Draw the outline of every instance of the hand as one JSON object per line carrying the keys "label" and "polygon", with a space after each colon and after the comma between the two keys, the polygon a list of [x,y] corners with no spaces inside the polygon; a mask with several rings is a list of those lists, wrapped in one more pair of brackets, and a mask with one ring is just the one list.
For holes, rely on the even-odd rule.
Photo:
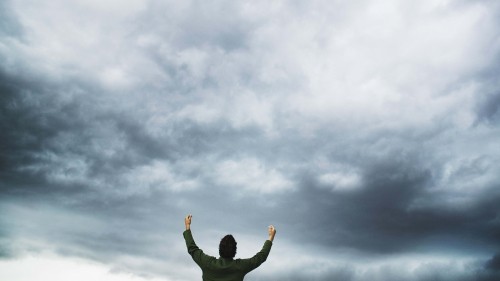
{"label": "hand", "polygon": [[189,215],[185,217],[185,224],[186,230],[190,230],[190,228],[192,216],[190,213]]}
{"label": "hand", "polygon": [[268,227],[269,239],[267,240],[270,240],[272,242],[276,233],[276,230],[273,225],[271,225]]}

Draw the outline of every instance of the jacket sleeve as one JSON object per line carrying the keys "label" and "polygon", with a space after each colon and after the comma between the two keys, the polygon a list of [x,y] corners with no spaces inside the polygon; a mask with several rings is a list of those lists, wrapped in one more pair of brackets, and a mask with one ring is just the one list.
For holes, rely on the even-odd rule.
{"label": "jacket sleeve", "polygon": [[251,258],[247,259],[243,259],[241,260],[244,265],[246,273],[247,272],[249,272],[260,266],[263,262],[265,262],[270,252],[272,246],[272,242],[270,240],[266,240],[260,252],[259,252]]}
{"label": "jacket sleeve", "polygon": [[210,260],[214,259],[216,258],[207,255],[200,249],[198,247],[195,243],[190,230],[186,230],[183,234],[186,244],[188,252],[192,257],[195,262],[203,269],[204,268],[209,264]]}

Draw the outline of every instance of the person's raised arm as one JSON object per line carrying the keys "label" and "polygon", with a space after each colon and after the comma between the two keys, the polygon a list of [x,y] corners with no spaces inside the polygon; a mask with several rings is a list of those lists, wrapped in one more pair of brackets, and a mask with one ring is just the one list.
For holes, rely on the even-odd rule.
{"label": "person's raised arm", "polygon": [[272,246],[272,242],[274,239],[276,232],[276,230],[272,224],[268,228],[269,239],[265,241],[263,247],[260,252],[259,252],[251,258],[247,259],[243,259],[242,262],[245,266],[245,272],[249,272],[260,266],[263,262],[265,262],[270,252]]}
{"label": "person's raised arm", "polygon": [[185,225],[186,229],[183,234],[186,244],[188,252],[192,257],[193,259],[200,267],[207,263],[214,258],[205,254],[204,253],[196,244],[192,235],[190,228],[192,217],[192,215],[189,215],[185,217]]}

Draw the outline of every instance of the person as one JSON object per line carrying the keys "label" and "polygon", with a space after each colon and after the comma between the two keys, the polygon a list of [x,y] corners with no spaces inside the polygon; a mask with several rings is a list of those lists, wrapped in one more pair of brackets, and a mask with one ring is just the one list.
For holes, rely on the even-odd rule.
{"label": "person", "polygon": [[276,232],[276,230],[272,224],[268,228],[269,239],[265,241],[261,251],[251,258],[245,259],[234,259],[236,253],[237,243],[232,235],[227,235],[221,239],[219,247],[219,253],[220,257],[218,258],[204,254],[202,250],[198,248],[193,238],[190,227],[192,219],[192,215],[185,216],[185,225],[186,229],[183,233],[188,252],[196,263],[202,269],[202,279],[205,281],[242,281],[246,274],[260,266],[268,258]]}

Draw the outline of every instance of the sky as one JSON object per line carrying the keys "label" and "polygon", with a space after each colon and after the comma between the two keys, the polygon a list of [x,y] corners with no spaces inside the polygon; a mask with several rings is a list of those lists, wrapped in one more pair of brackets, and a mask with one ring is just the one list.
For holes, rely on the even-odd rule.
{"label": "sky", "polygon": [[229,232],[238,240],[237,258],[247,258],[259,251],[267,237],[267,226],[273,224],[278,229],[269,258],[259,268],[248,274],[245,280],[338,280],[357,281],[500,280],[500,111],[500,2],[491,0],[269,1],[50,0],[1,0],[0,13],[0,280],[192,281],[201,279],[201,272],[186,251],[182,235],[185,215],[193,214],[192,233],[198,245],[209,255],[218,256],[218,242]]}

